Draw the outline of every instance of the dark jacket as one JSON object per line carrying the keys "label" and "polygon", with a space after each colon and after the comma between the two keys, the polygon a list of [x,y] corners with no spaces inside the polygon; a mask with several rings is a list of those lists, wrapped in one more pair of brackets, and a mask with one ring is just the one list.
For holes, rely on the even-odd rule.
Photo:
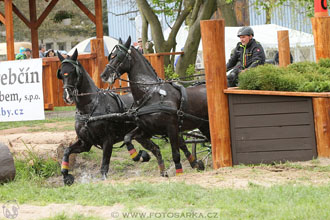
{"label": "dark jacket", "polygon": [[229,60],[227,64],[227,71],[231,69],[236,66],[236,65],[239,61],[241,64],[239,68],[241,68],[241,70],[248,68],[255,67],[259,65],[261,65],[265,63],[265,54],[263,48],[260,43],[255,40],[256,39],[251,39],[249,43],[245,46],[242,45],[241,42],[238,43]]}

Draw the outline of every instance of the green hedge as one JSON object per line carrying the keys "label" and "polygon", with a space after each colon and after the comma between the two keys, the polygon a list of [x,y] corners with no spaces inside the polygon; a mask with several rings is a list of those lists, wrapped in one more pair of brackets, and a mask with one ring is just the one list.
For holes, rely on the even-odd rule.
{"label": "green hedge", "polygon": [[330,92],[330,59],[329,58],[325,59],[320,59],[318,63],[312,62],[302,62],[294,63],[286,67],[281,67],[267,64],[253,68],[239,75],[239,88],[247,90],[264,90],[277,91],[322,92]]}

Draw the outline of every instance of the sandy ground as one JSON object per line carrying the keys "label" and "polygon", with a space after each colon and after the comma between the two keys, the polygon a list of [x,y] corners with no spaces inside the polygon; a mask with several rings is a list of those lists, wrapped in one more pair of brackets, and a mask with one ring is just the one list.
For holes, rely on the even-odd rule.
{"label": "sandy ground", "polygon": [[[233,168],[224,168],[202,172],[195,172],[188,168],[183,168],[188,172],[179,176],[171,176],[168,178],[158,177],[157,175],[143,176],[133,173],[139,173],[130,171],[130,175],[121,179],[116,180],[110,179],[101,182],[105,184],[115,184],[120,183],[129,184],[135,182],[162,183],[165,182],[183,182],[187,184],[197,184],[203,187],[214,187],[244,189],[252,185],[258,185],[268,187],[287,183],[313,185],[322,185],[330,183],[330,172],[323,172],[311,171],[316,166],[315,161],[307,161],[305,162],[299,162],[295,163],[296,167],[290,167],[280,164],[273,166],[260,166],[250,167],[244,166]],[[41,154],[53,157],[57,157],[57,148],[61,145],[67,146],[71,142],[75,140],[76,136],[74,131],[64,132],[30,132],[28,128],[17,128],[0,131],[0,142],[6,144],[15,155],[18,155],[26,150],[26,146],[32,147]],[[120,214],[124,208],[119,204],[109,207],[102,207],[82,206],[74,204],[52,204],[45,206],[39,206],[24,204],[19,206],[19,216],[14,219],[23,220],[34,220],[54,215],[65,212],[68,213],[75,213],[98,216],[108,219],[119,219],[116,215]],[[317,163],[317,167],[330,166],[330,159],[320,158]],[[0,204],[0,220],[5,219],[1,209],[3,204]],[[299,166],[307,167],[311,169],[299,169]],[[55,126],[51,124],[49,126]]]}

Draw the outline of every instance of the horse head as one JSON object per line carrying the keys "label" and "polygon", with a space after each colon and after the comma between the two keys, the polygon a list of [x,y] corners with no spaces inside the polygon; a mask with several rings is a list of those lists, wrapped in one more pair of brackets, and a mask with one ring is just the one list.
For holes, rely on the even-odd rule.
{"label": "horse head", "polygon": [[111,52],[108,57],[108,63],[105,68],[103,72],[101,73],[101,77],[103,81],[112,84],[114,83],[116,79],[120,78],[120,76],[126,72],[128,72],[130,68],[131,52],[130,46],[131,44],[131,38],[130,35],[124,45],[121,39],[119,39],[119,44],[116,45]]}
{"label": "horse head", "polygon": [[69,55],[66,59],[59,53],[57,53],[59,58],[61,62],[61,67],[58,69],[57,74],[57,78],[63,81],[63,98],[66,103],[71,104],[74,102],[74,98],[78,93],[78,88],[81,83],[81,78],[82,73],[77,60],[78,55],[78,51],[76,49],[75,51],[71,57]]}

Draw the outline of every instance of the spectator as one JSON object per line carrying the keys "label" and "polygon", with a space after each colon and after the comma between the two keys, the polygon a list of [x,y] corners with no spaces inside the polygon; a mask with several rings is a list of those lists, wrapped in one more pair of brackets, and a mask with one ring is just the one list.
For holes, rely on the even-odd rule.
{"label": "spectator", "polygon": [[16,55],[15,59],[17,60],[21,60],[26,59],[25,50],[27,50],[23,47],[20,47],[19,49],[19,53]]}
{"label": "spectator", "polygon": [[142,45],[142,38],[138,38],[138,44],[137,49],[142,55],[144,53]]}
{"label": "spectator", "polygon": [[46,50],[44,45],[39,45],[39,58],[41,58],[45,57],[45,52]]}
{"label": "spectator", "polygon": [[26,59],[31,59],[32,57],[32,53],[31,55],[32,52],[30,48],[26,48],[25,51]]}
{"label": "spectator", "polygon": [[[181,55],[177,56],[177,57],[174,63],[174,67],[176,67],[177,64],[179,59],[182,55]],[[183,52],[184,48],[183,46],[181,49],[181,52]]]}
{"label": "spectator", "polygon": [[45,57],[55,57],[56,55],[55,51],[52,49],[50,49],[45,53]]}
{"label": "spectator", "polygon": [[[238,76],[240,72],[244,72],[247,69],[255,67],[259,65],[263,65],[265,62],[265,55],[264,50],[260,43],[253,39],[254,35],[253,29],[249,26],[240,28],[237,35],[240,39],[240,41],[237,45],[232,54],[227,64],[227,71],[232,70],[227,76],[228,86],[231,87],[237,86],[238,82]],[[236,64],[241,63],[238,65]]]}

